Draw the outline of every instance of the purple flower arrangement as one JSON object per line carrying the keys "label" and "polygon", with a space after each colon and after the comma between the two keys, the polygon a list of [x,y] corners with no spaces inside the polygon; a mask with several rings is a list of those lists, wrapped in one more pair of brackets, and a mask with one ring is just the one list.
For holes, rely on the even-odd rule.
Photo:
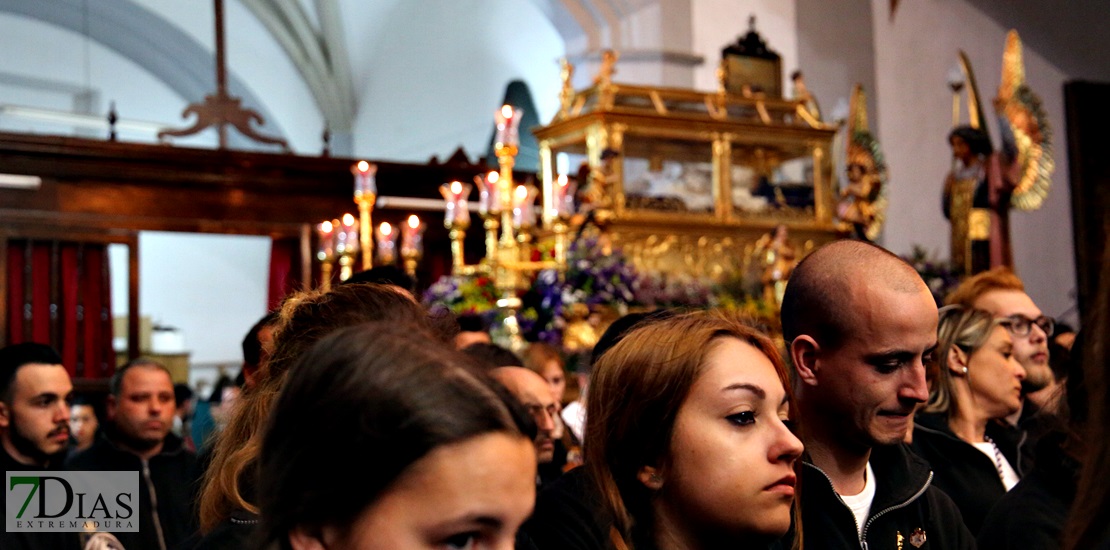
{"label": "purple flower arrangement", "polygon": [[924,247],[915,245],[910,256],[903,256],[903,259],[917,271],[929,288],[938,306],[943,304],[944,297],[954,289],[960,282],[959,274],[949,262],[938,260],[928,254]]}
{"label": "purple flower arrangement", "polygon": [[520,316],[521,326],[527,339],[555,344],[560,343],[565,325],[564,313],[566,308],[573,304],[584,304],[592,309],[609,308],[623,315],[629,305],[635,305],[640,276],[619,250],[613,250],[607,254],[594,237],[573,242],[568,249],[566,274],[561,278],[556,270],[545,270],[538,273],[531,287],[523,297],[524,307]]}
{"label": "purple flower arrangement", "polygon": [[442,277],[429,287],[422,298],[426,307],[440,307],[445,308],[457,315],[496,315],[497,287],[490,278],[484,276],[472,277],[459,277],[447,275]]}

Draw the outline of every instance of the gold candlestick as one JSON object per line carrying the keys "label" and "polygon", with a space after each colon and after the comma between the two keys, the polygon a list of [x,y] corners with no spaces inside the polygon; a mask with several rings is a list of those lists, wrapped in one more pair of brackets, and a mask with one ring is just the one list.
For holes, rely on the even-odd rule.
{"label": "gold candlestick", "polygon": [[361,259],[361,270],[367,270],[373,267],[372,214],[372,210],[376,201],[376,194],[363,195],[355,200],[358,205],[360,233],[359,235]]}
{"label": "gold candlestick", "polygon": [[405,273],[414,278],[415,279],[417,266],[420,259],[420,253],[414,250],[402,250],[402,262]]}
{"label": "gold candlestick", "polygon": [[321,278],[320,287],[325,293],[331,289],[332,265],[332,261],[326,260],[321,262]]}
{"label": "gold candlestick", "polygon": [[515,162],[515,157],[518,151],[518,147],[513,145],[503,145],[496,148],[495,152],[498,159],[500,170],[500,177],[498,181],[498,186],[501,208],[501,246],[508,248],[513,248],[515,244],[515,239],[512,221],[512,213],[513,169]]}
{"label": "gold candlestick", "polygon": [[354,198],[359,210],[359,247],[362,258],[361,262],[362,270],[369,270],[373,265],[372,232],[372,224],[371,213],[376,201],[376,195],[377,191],[376,182],[377,165],[364,160],[358,162],[350,168],[355,178]]}

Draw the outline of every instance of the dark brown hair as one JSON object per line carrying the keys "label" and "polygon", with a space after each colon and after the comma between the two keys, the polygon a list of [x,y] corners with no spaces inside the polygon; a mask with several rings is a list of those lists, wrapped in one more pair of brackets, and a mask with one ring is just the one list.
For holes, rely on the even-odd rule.
{"label": "dark brown hair", "polygon": [[235,507],[254,512],[258,509],[242,491],[252,483],[261,442],[260,428],[284,382],[287,373],[299,356],[328,334],[339,329],[372,321],[386,321],[405,324],[428,340],[448,341],[454,336],[448,320],[430,316],[408,293],[392,285],[363,283],[339,285],[328,291],[313,290],[293,295],[284,302],[274,337],[274,351],[260,371],[257,384],[243,393],[227,425],[216,440],[211,464],[205,473],[199,503],[200,528],[206,533],[228,518]]}
{"label": "dark brown hair", "polygon": [[[1064,549],[1069,550],[1105,547],[1110,540],[1110,436],[1110,374],[1110,354],[1107,349],[1110,344],[1110,254],[1104,254],[1098,297],[1092,309],[1091,318],[1084,323],[1082,348],[1075,353],[1082,353],[1082,373],[1088,408],[1086,422],[1084,463],[1078,485],[1078,489],[1067,525],[1064,529]],[[1069,383],[1068,392],[1073,391],[1075,384]]]}
{"label": "dark brown hair", "polygon": [[363,509],[372,504],[404,471],[435,448],[490,433],[504,433],[523,438],[510,408],[488,379],[471,365],[471,361],[447,346],[427,341],[417,328],[391,323],[373,323],[343,329],[324,338],[294,362],[287,382],[265,425],[260,463],[260,491],[262,548],[275,543],[288,549],[288,533],[298,525],[314,531],[327,525],[344,531]]}

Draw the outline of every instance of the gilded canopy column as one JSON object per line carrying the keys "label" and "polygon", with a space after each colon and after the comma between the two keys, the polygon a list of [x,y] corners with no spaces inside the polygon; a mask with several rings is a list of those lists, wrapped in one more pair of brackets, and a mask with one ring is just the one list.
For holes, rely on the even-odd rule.
{"label": "gilded canopy column", "polygon": [[817,223],[821,225],[827,225],[832,223],[832,203],[833,195],[830,187],[831,179],[827,165],[828,161],[825,149],[822,145],[812,145],[811,150],[813,162],[813,175],[815,214]]}
{"label": "gilded canopy column", "polygon": [[539,153],[541,165],[542,207],[541,215],[544,228],[549,228],[553,220],[554,206],[554,187],[555,181],[554,166],[550,140],[542,140],[539,144]]}
{"label": "gilded canopy column", "polygon": [[624,178],[623,174],[624,168],[623,143],[623,137],[626,127],[621,124],[614,124],[608,138],[608,148],[618,152],[617,162],[613,163],[613,185],[612,189],[614,201],[614,207],[615,213],[619,216],[623,214],[626,200],[624,188]]}
{"label": "gilded canopy column", "polygon": [[713,191],[716,217],[724,222],[732,219],[733,213],[731,190],[731,142],[732,134],[714,134],[713,147]]}

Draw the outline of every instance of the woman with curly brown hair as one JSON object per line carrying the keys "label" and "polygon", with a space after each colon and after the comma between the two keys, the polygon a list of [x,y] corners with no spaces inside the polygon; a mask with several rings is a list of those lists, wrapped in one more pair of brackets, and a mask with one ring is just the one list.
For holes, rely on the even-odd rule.
{"label": "woman with curly brown hair", "polygon": [[198,549],[239,548],[244,544],[257,518],[258,507],[255,502],[255,479],[261,443],[261,427],[283,385],[292,364],[315,343],[335,330],[372,321],[384,321],[407,324],[430,339],[449,341],[454,335],[449,322],[433,317],[405,291],[396,286],[373,284],[345,284],[326,291],[307,291],[288,298],[283,305],[274,339],[274,348],[266,364],[259,370],[257,384],[242,395],[234,413],[215,444],[211,462],[204,476],[199,504],[200,530],[205,537]]}

